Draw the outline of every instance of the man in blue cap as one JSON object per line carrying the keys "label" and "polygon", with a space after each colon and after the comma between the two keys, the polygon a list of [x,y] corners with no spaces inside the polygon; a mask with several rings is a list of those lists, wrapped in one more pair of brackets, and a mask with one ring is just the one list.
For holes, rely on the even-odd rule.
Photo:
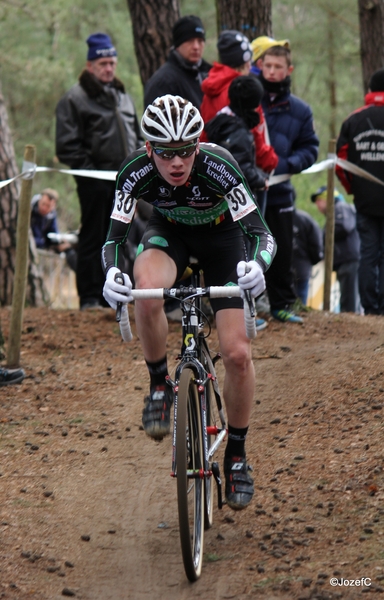
{"label": "man in blue cap", "polygon": [[[126,156],[139,147],[142,143],[135,107],[131,97],[126,92],[123,84],[115,75],[117,63],[117,52],[108,34],[98,32],[89,36],[87,40],[88,49],[86,66],[80,75],[79,80],[60,100],[56,109],[56,152],[60,161],[72,169],[101,170],[117,171]],[[98,308],[105,305],[102,295],[104,276],[100,262],[100,254],[107,232],[116,182],[80,176],[75,178],[81,209],[81,224],[78,247],[77,278],[77,286],[81,309]]]}

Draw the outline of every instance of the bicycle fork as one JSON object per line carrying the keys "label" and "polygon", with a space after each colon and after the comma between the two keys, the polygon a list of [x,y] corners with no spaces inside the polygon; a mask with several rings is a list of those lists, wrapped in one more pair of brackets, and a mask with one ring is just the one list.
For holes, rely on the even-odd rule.
{"label": "bicycle fork", "polygon": [[[213,477],[216,483],[217,488],[218,508],[221,509],[223,505],[222,496],[222,482],[220,474],[220,468],[218,462],[212,462],[210,469],[209,464],[215,453],[226,436],[227,432],[226,430],[223,410],[220,409],[219,414],[222,427],[212,426],[207,426],[206,391],[209,379],[214,379],[210,373],[204,381],[195,379],[195,384],[197,388],[201,413],[200,413],[203,435],[203,452],[205,459],[203,468],[197,470],[187,469],[187,478],[192,480],[195,479],[205,479]],[[167,383],[173,388],[174,396],[174,419],[172,443],[172,464],[171,477],[177,477],[176,464],[176,441],[177,419],[178,391],[178,383],[167,376]],[[216,436],[212,445],[208,448],[208,435]]]}

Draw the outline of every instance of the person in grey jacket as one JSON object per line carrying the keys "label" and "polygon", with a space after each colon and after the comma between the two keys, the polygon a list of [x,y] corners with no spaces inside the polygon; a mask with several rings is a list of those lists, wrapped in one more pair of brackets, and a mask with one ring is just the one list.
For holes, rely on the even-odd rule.
{"label": "person in grey jacket", "polygon": [[[109,36],[103,33],[95,33],[87,38],[88,50],[86,66],[80,75],[79,80],[60,100],[56,109],[56,153],[59,160],[73,169],[99,170],[110,170],[117,171],[123,160],[143,143],[133,100],[125,90],[123,83],[115,75],[117,60],[117,53]],[[106,237],[115,189],[115,182],[106,180],[79,176],[75,177],[81,210],[81,224],[78,247],[77,278],[77,286],[80,303],[80,309],[95,308],[106,305],[102,295],[104,276],[100,262],[100,252]]]}
{"label": "person in grey jacket", "polygon": [[[358,285],[358,273],[360,254],[360,240],[356,224],[356,210],[354,206],[346,202],[342,194],[336,189],[334,190],[335,212],[334,246],[333,269],[336,273],[340,288],[340,312],[351,312],[360,313],[360,299]],[[315,203],[319,211],[325,215],[327,208],[327,190],[326,186],[321,186],[315,193],[311,195],[311,201]]]}

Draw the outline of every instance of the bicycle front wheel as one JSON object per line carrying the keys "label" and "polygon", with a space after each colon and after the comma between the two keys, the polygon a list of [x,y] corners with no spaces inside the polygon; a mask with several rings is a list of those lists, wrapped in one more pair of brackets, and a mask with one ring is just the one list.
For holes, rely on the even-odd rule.
{"label": "bicycle front wheel", "polygon": [[204,515],[204,508],[203,441],[201,424],[199,399],[193,371],[186,367],[180,376],[177,404],[176,457],[177,490],[180,540],[185,571],[188,578],[191,582],[197,580],[201,573],[203,556]]}

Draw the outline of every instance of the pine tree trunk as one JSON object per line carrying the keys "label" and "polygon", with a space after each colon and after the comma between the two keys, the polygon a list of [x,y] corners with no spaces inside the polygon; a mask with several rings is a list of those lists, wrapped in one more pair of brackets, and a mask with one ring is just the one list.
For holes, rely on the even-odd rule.
{"label": "pine tree trunk", "polygon": [[360,46],[363,80],[365,94],[368,90],[370,78],[375,71],[384,67],[384,0],[358,0],[360,31]]}
{"label": "pine tree trunk", "polygon": [[216,0],[218,32],[227,29],[234,29],[242,32],[247,36],[250,41],[262,35],[272,35],[271,0],[238,0],[235,2],[232,0]]}
{"label": "pine tree trunk", "polygon": [[[17,198],[19,197],[20,187],[19,182],[14,182],[0,189],[0,302],[3,306],[11,304],[15,261],[16,231],[17,215]],[[0,90],[0,181],[7,180],[15,177],[18,173],[8,121],[7,113],[3,97]]]}
{"label": "pine tree trunk", "polygon": [[154,72],[165,62],[172,44],[172,27],[179,17],[180,13],[179,4],[178,0],[142,0],[139,2],[136,0],[127,0],[128,7],[130,12],[132,24],[135,51],[139,67],[142,84],[144,85]]}
{"label": "pine tree trunk", "polygon": [[[12,297],[15,263],[17,215],[18,200],[20,191],[20,182],[16,181],[0,189],[0,305],[11,305]],[[0,89],[0,181],[11,179],[16,176],[18,172],[5,103]],[[33,251],[31,249],[28,273],[28,283],[26,295],[26,299],[29,305],[36,306],[44,304],[48,298],[44,287],[42,278],[35,263]]]}

